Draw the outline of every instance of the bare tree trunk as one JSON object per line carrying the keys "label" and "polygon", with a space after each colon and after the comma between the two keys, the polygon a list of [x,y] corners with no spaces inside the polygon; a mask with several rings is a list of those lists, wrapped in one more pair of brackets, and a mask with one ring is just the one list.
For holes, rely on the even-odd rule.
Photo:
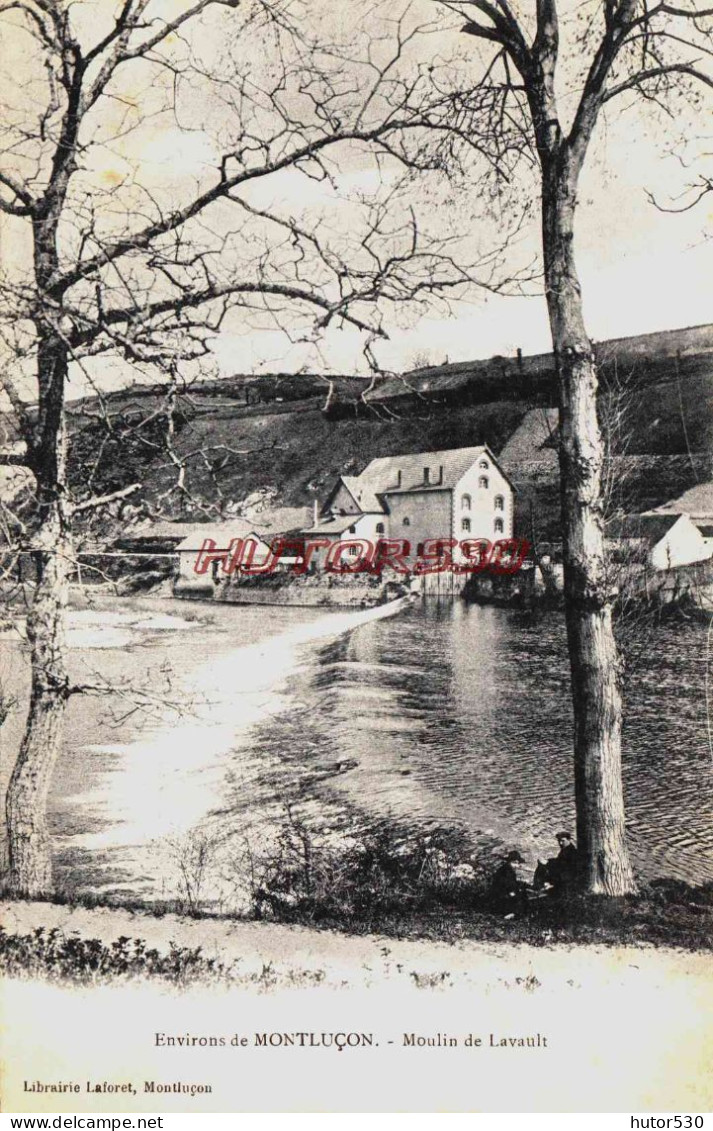
{"label": "bare tree trunk", "polygon": [[7,792],[6,805],[9,846],[9,887],[15,893],[27,896],[49,894],[52,890],[51,856],[46,820],[46,802],[54,766],[60,749],[68,683],[65,658],[64,611],[66,603],[68,547],[60,530],[61,521],[56,514],[44,524],[43,536],[52,535],[53,548],[35,552],[38,569],[38,583],[27,622],[27,634],[31,649],[32,680],[29,713],[23,740]]}
{"label": "bare tree trunk", "polygon": [[33,541],[37,578],[32,605],[27,620],[27,635],[31,651],[31,694],[27,724],[6,797],[9,861],[8,887],[16,894],[33,897],[52,892],[51,852],[47,829],[46,804],[52,775],[61,744],[65,708],[68,695],[64,623],[71,547],[69,520],[64,494],[65,440],[63,417],[63,394],[67,363],[66,350],[54,335],[47,335],[38,352],[41,395],[38,411],[38,441],[29,457],[38,485],[39,525]]}
{"label": "bare tree trunk", "polygon": [[621,726],[622,714],[619,660],[613,631],[611,599],[605,566],[601,486],[604,452],[597,411],[597,373],[593,349],[584,325],[580,286],[575,267],[573,249],[573,229],[577,175],[561,154],[543,167],[543,235],[547,300],[558,376],[560,432],[559,450],[562,508],[565,603],[575,722],[575,785],[578,841],[584,889],[591,894],[623,895],[636,890],[626,844],[621,759]]}

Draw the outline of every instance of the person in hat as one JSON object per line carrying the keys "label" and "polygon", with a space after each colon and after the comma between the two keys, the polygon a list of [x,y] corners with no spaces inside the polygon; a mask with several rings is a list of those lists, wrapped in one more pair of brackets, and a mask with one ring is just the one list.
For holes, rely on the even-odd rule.
{"label": "person in hat", "polygon": [[569,832],[561,831],[555,835],[559,846],[559,852],[557,856],[549,859],[545,862],[539,861],[535,873],[533,885],[537,891],[547,887],[559,894],[571,890],[576,884],[579,863],[577,849]]}
{"label": "person in hat", "polygon": [[578,852],[571,835],[566,830],[558,833],[556,837],[559,847],[559,852],[557,858],[557,871],[558,881],[561,888],[571,889],[576,883],[579,863]]}
{"label": "person in hat", "polygon": [[505,855],[492,877],[487,892],[487,902],[495,909],[500,910],[511,911],[522,905],[526,897],[527,885],[520,880],[514,865],[525,863],[519,851],[513,850]]}

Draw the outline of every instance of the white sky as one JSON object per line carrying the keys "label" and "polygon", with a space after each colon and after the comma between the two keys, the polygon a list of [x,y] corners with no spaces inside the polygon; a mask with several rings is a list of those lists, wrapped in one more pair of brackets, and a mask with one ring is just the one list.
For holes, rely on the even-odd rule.
{"label": "white sky", "polygon": [[[599,123],[582,178],[576,233],[576,245],[588,329],[594,340],[713,322],[713,192],[694,209],[677,215],[661,213],[648,199],[647,190],[667,206],[704,173],[713,178],[713,138],[710,91],[705,90],[703,108],[698,114],[678,107],[672,117],[639,118],[636,100],[614,101]],[[407,368],[416,354],[428,354],[433,362],[464,360],[514,352],[518,347],[529,353],[551,348],[545,298],[518,299],[474,293],[470,302],[458,305],[451,317],[422,316],[409,328],[389,327],[390,341],[377,346],[380,363],[396,370]],[[234,372],[251,363],[264,370],[319,364],[320,358],[308,345],[285,351],[283,340],[261,338],[235,339],[227,336],[215,349],[223,371]],[[355,334],[332,334],[323,346],[322,357],[334,370],[349,371],[359,360],[360,346]],[[561,73],[560,108],[566,119],[575,106],[566,87],[573,79],[564,66]],[[560,0],[561,15],[575,18],[584,7],[575,0]],[[328,3],[326,7],[335,26],[341,22],[343,10],[340,3]],[[567,48],[570,25],[562,18],[563,53]],[[532,241],[539,240],[536,223],[529,234]],[[535,6],[527,1],[518,7],[529,10]]]}
{"label": "white sky", "polygon": [[[601,139],[583,178],[576,232],[579,267],[588,329],[595,340],[713,322],[713,193],[694,209],[676,215],[661,212],[649,201],[647,190],[653,192],[660,203],[670,204],[698,174],[698,169],[685,171],[676,158],[664,156],[651,138],[608,137],[605,144]],[[474,293],[471,301],[458,304],[451,317],[425,315],[409,328],[389,327],[390,340],[376,347],[381,365],[398,370],[408,367],[417,354],[428,354],[433,362],[467,360],[496,354],[513,354],[519,346],[527,353],[550,349],[549,326],[544,298],[513,298]],[[348,372],[361,361],[359,335],[346,331],[329,335],[319,352],[309,345],[290,346],[281,335],[224,336],[214,347],[223,373],[237,372],[254,367],[258,371],[299,368],[301,364],[318,367],[321,360],[335,370]]]}
{"label": "white sky", "polygon": [[[662,214],[647,199],[646,190],[653,191],[661,202],[669,202],[701,174],[713,175],[711,138],[695,139],[700,133],[710,132],[710,118],[671,119],[665,139],[653,121],[641,122],[630,108],[601,122],[582,182],[576,237],[588,329],[595,340],[713,321],[713,193],[692,210],[679,215]],[[450,315],[420,311],[417,319],[388,326],[389,340],[376,346],[378,359],[384,367],[397,370],[408,368],[419,354],[434,362],[487,357],[494,353],[511,354],[519,347],[527,353],[549,349],[549,332],[544,299],[499,298],[473,292],[471,301],[457,304]],[[278,331],[223,332],[214,342],[215,357],[221,373],[287,371],[303,368],[346,373],[365,371],[361,337],[354,331],[330,330],[321,342],[292,344]],[[180,136],[154,131],[143,151],[154,167],[147,182],[158,186],[169,177],[190,177],[210,160],[210,147],[199,131]],[[345,26],[345,1],[309,0],[332,24]],[[126,369],[103,365],[102,384],[112,384],[126,376]],[[86,393],[86,380],[74,372],[69,396]],[[537,231],[533,225],[522,248],[526,259],[536,247]],[[13,258],[11,231],[6,223],[0,233],[5,236],[4,256]],[[80,0],[87,13],[95,9],[92,0]],[[165,0],[169,7],[177,7],[179,0]],[[106,177],[114,175],[108,164]]]}

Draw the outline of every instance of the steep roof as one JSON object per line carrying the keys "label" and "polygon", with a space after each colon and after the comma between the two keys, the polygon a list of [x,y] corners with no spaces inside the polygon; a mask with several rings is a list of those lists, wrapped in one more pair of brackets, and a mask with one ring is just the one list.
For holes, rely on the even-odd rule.
{"label": "steep roof", "polygon": [[610,538],[638,540],[646,541],[650,546],[658,543],[679,520],[682,516],[676,513],[668,514],[661,514],[648,513],[630,515],[611,521],[606,528],[606,536]]}
{"label": "steep roof", "polygon": [[679,497],[664,504],[657,508],[655,513],[686,513],[694,522],[698,520],[713,520],[713,481],[697,484]]}
{"label": "steep roof", "polygon": [[384,513],[385,509],[382,503],[378,498],[371,484],[363,478],[364,473],[359,476],[342,476],[341,480],[363,512],[375,512]]}
{"label": "steep roof", "polygon": [[[358,487],[366,496],[453,488],[478,458],[485,455],[491,462],[497,462],[485,445],[475,447],[416,453],[378,458],[371,461],[357,479]],[[430,468],[430,482],[426,485],[424,478],[424,467]],[[401,474],[400,486],[398,480],[399,470]],[[444,469],[441,478],[440,468]]]}

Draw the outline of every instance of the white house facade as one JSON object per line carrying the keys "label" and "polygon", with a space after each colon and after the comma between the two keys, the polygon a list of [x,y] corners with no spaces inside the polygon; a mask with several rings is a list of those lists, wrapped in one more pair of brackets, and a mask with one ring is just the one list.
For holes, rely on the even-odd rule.
{"label": "white house facade", "polygon": [[706,557],[713,557],[713,481],[709,480],[693,487],[677,498],[646,513],[657,514],[667,514],[686,515],[699,530],[704,539],[707,552]]}
{"label": "white house facade", "polygon": [[707,539],[697,525],[685,514],[651,512],[637,515],[631,515],[610,525],[607,531],[607,543],[612,550],[626,553],[656,570],[665,570],[706,560],[712,555]]}
{"label": "white house facade", "polygon": [[[422,553],[425,542],[485,539],[492,542],[513,537],[515,489],[487,446],[476,447],[384,457],[372,460],[359,476],[341,476],[323,506],[318,521],[302,533],[312,539],[323,538],[330,543],[314,560],[325,557],[334,542],[367,539],[373,542],[383,539],[408,541],[412,558]],[[359,552],[355,548],[345,553],[346,560]]]}
{"label": "white house facade", "polygon": [[[265,562],[270,558],[270,546],[254,530],[253,525],[241,520],[234,520],[227,523],[209,523],[199,524],[180,542],[175,551],[178,557],[178,585],[199,584],[210,585],[228,575],[222,566],[229,555],[235,551],[237,543],[254,542],[253,558],[255,567]],[[197,569],[201,553],[207,567],[198,574]]]}

